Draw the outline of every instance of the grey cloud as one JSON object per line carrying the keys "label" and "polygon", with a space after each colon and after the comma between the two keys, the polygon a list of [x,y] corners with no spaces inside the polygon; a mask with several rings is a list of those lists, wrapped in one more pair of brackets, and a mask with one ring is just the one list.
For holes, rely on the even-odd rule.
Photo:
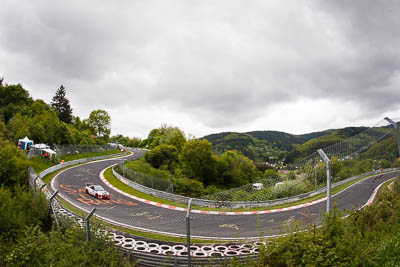
{"label": "grey cloud", "polygon": [[337,26],[341,33],[348,48],[351,53],[349,57],[343,58],[343,64],[322,70],[324,74],[322,80],[315,80],[332,92],[336,92],[343,98],[353,98],[356,102],[363,103],[367,111],[376,112],[383,112],[399,104],[400,97],[399,82],[400,60],[400,16],[400,3],[396,1],[319,1],[317,7],[329,17]]}
{"label": "grey cloud", "polygon": [[13,73],[24,71],[24,79],[43,92],[56,89],[61,83],[65,84],[78,110],[91,110],[94,106],[104,108],[122,106],[128,106],[133,110],[146,108],[150,105],[163,105],[176,112],[182,112],[210,127],[228,127],[239,124],[245,124],[262,116],[270,107],[295,101],[299,98],[320,99],[330,98],[353,102],[369,114],[384,112],[399,105],[400,23],[398,16],[400,9],[398,1],[324,1],[145,1],[125,1],[102,3],[95,1],[78,1],[58,2],[41,0],[34,3],[27,1],[5,1],[0,12],[0,50],[16,62],[21,62],[20,66],[0,66]]}

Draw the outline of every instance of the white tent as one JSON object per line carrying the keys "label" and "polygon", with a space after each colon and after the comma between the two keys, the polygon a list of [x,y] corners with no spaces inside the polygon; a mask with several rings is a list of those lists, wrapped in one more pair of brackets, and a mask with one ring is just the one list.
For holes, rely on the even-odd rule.
{"label": "white tent", "polygon": [[42,156],[52,159],[51,158],[56,155],[56,152],[50,149],[42,149],[41,152]]}
{"label": "white tent", "polygon": [[50,147],[48,145],[44,144],[36,144],[35,143],[34,148],[39,149],[50,149]]}
{"label": "white tent", "polygon": [[32,139],[31,141],[27,136],[23,139],[19,139],[18,142],[18,148],[22,149],[23,150],[29,150],[31,146],[33,146],[34,143]]}

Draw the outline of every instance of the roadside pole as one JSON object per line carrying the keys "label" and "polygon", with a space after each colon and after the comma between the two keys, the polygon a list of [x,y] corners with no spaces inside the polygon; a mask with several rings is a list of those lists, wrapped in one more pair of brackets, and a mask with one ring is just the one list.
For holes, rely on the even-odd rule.
{"label": "roadside pole", "polygon": [[317,151],[318,153],[324,161],[326,165],[327,173],[327,201],[326,212],[328,213],[330,212],[331,192],[331,173],[330,164],[330,160],[323,150],[322,149],[318,149]]}
{"label": "roadside pole", "polygon": [[85,217],[86,225],[86,229],[87,241],[89,242],[91,241],[90,234],[90,223],[89,221],[92,215],[95,213],[96,209],[97,208],[93,208],[86,218]]}
{"label": "roadside pole", "polygon": [[48,216],[50,216],[51,213],[55,215],[54,217],[56,222],[57,227],[59,225],[57,217],[54,212],[52,205],[53,200],[58,193],[60,191],[56,191],[50,198],[49,202],[50,202],[49,212]]}
{"label": "roadside pole", "polygon": [[187,211],[186,220],[187,239],[187,248],[188,262],[188,266],[191,267],[191,252],[190,245],[191,247],[190,236],[190,215],[192,199],[189,199]]}

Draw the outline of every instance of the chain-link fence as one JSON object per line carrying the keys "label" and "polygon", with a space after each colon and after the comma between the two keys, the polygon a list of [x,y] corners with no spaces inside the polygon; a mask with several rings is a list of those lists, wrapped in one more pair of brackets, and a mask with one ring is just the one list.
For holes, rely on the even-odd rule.
{"label": "chain-link fence", "polygon": [[60,156],[64,155],[73,154],[85,153],[96,152],[102,152],[116,149],[109,145],[92,145],[88,144],[84,145],[74,145],[70,144],[66,145],[60,145],[54,144],[55,151],[57,152],[57,159],[60,160]]}
{"label": "chain-link fence", "polygon": [[125,162],[121,161],[114,169],[118,173],[124,177],[136,183],[152,189],[153,189],[166,192],[173,194],[174,193],[173,182],[164,178],[156,177],[137,172],[130,169],[125,166]]}
{"label": "chain-link fence", "polygon": [[[203,197],[206,199],[220,201],[263,201],[290,197],[309,192],[326,186],[326,167],[320,155],[316,152],[311,154],[298,160],[294,163],[283,166],[278,171],[278,175],[272,175],[259,180],[251,184],[210,195]],[[342,141],[329,146],[323,149],[326,154],[331,160],[331,165],[333,169],[341,163],[346,160],[355,158],[378,142],[395,135],[394,126],[383,120],[374,126],[366,129],[355,135]],[[335,172],[332,178],[332,182],[338,182],[350,177],[343,177],[335,176]]]}
{"label": "chain-link fence", "polygon": [[[275,202],[271,200],[285,199],[321,191],[326,185],[326,166],[321,157],[316,151],[300,159],[293,163],[281,166],[277,173],[260,179],[252,183],[242,186],[202,197],[203,203],[197,198],[196,203],[201,206],[217,207],[238,207],[267,206]],[[331,166],[333,170],[336,170],[342,162],[355,158],[378,142],[393,136],[396,134],[393,125],[382,119],[378,124],[366,129],[353,136],[342,141],[329,146],[323,149],[324,151],[331,160]],[[116,169],[118,173],[132,181],[150,188],[170,193],[174,193],[172,189],[173,185],[170,181],[160,178],[146,175],[139,173],[125,167],[121,162]],[[344,175],[340,176],[334,171],[332,174],[332,183],[337,183],[351,177]],[[171,199],[190,199],[184,196],[166,196],[155,191],[155,194],[163,198]],[[251,204],[242,204],[247,201]]]}
{"label": "chain-link fence", "polygon": [[66,145],[61,145],[53,144],[53,151],[55,152],[54,156],[47,152],[46,153],[47,149],[51,149],[48,145],[45,149],[32,146],[28,153],[28,159],[38,156],[46,157],[52,160],[59,162],[61,156],[65,155],[85,153],[96,152],[104,152],[110,150],[115,150],[116,148],[109,145],[92,145],[88,144],[84,145],[74,145],[70,144]]}

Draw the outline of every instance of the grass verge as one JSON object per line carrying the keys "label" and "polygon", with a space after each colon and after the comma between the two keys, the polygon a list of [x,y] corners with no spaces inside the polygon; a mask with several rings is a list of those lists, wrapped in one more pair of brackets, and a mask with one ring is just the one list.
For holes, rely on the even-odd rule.
{"label": "grass verge", "polygon": [[392,180],[390,180],[384,183],[380,189],[378,193],[378,195],[383,194],[391,190],[391,188],[389,188],[389,185],[393,183],[394,183],[400,179],[400,176]]}
{"label": "grass verge", "polygon": [[118,149],[112,149],[114,150],[110,150],[99,152],[93,152],[81,153],[71,154],[67,154],[60,156],[60,160],[69,161],[80,159],[87,158],[102,156],[110,155],[115,154],[121,153],[122,152]]}

